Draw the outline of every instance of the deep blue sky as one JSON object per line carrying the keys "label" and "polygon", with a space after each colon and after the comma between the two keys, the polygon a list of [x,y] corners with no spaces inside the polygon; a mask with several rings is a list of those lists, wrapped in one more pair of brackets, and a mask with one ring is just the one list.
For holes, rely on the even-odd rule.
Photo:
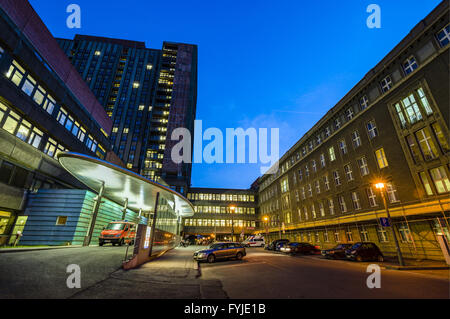
{"label": "deep blue sky", "polygon": [[[276,127],[280,129],[280,156],[286,151],[333,106],[421,20],[439,4],[440,0],[364,0],[278,1],[248,0],[242,1],[148,0],[144,1],[130,0],[125,1],[105,0],[30,0],[31,3],[55,37],[73,38],[76,33],[142,41],[146,42],[147,47],[160,49],[164,40],[197,44],[199,48],[199,69],[197,119],[203,120],[203,127],[217,127],[225,132],[225,128]],[[246,188],[259,176],[259,164],[193,164],[192,186],[201,187]],[[82,10],[82,29],[67,29],[65,22],[68,15],[65,9],[71,2],[80,5]],[[366,25],[366,7],[374,2],[381,7],[382,29],[369,29]]]}

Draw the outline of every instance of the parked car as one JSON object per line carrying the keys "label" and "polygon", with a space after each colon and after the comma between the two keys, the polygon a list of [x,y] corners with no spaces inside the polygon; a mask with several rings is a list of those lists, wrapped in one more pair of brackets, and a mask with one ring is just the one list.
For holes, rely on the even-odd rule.
{"label": "parked car", "polygon": [[345,254],[348,260],[352,260],[361,261],[372,260],[380,262],[384,261],[384,257],[382,253],[378,247],[374,243],[368,242],[357,242],[353,246],[346,250]]}
{"label": "parked car", "polygon": [[320,254],[320,251],[319,246],[315,246],[311,244],[307,243],[292,242],[288,243],[287,243],[282,247],[280,249],[281,252],[292,254],[292,255],[297,254]]}
{"label": "parked car", "polygon": [[352,244],[340,244],[331,249],[326,250],[322,250],[321,253],[325,258],[338,259],[346,259],[345,251],[350,248],[351,248]]}
{"label": "parked car", "polygon": [[120,246],[124,244],[134,244],[136,233],[136,224],[130,222],[124,221],[114,221],[116,222],[111,222],[106,225],[100,234],[99,239],[99,246],[102,246],[106,243],[111,243],[113,246],[118,245]]}
{"label": "parked car", "polygon": [[226,259],[235,258],[240,261],[246,255],[246,251],[244,247],[240,243],[230,242],[220,242],[212,244],[209,248],[202,250],[196,251],[193,256],[194,260],[199,261],[206,261],[212,263],[220,259]]}
{"label": "parked car", "polygon": [[279,244],[283,243],[287,243],[290,241],[287,239],[277,239],[268,244],[265,248],[266,250],[270,250],[274,251],[278,249],[276,248],[279,248]]}
{"label": "parked car", "polygon": [[242,242],[242,245],[244,245],[244,247],[264,247],[265,245],[265,240],[263,236],[251,236]]}

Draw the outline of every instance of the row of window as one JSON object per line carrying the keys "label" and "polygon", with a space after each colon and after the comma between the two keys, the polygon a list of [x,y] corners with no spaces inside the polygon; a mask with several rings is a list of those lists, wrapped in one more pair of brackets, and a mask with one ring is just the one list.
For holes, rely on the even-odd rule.
{"label": "row of window", "polygon": [[205,193],[188,193],[188,199],[193,200],[223,201],[236,202],[254,202],[255,198],[254,195],[240,194],[213,194],[209,193],[203,194]]}
{"label": "row of window", "polygon": [[[45,134],[40,130],[24,119],[17,113],[12,110],[2,103],[0,101],[0,127],[10,133],[14,135],[25,142],[42,151],[49,156],[54,157],[61,151],[68,151],[65,147],[60,144],[50,137],[45,140]],[[45,141],[45,146],[42,149],[41,145]]]}
{"label": "row of window", "polygon": [[222,207],[216,206],[194,206],[194,209],[196,213],[206,213],[227,214],[233,213],[238,214],[255,214],[255,208],[241,207],[235,207],[234,212],[230,207],[220,206]]}
{"label": "row of window", "polygon": [[[370,242],[374,241],[365,225],[358,226],[359,239],[354,237],[354,232],[349,226],[345,230],[344,238],[341,230],[335,229],[331,231],[332,235],[330,237],[330,231],[326,230],[322,232],[322,239],[318,231],[310,231],[302,232],[293,235],[294,239],[301,242],[308,242],[318,244],[323,243],[328,243],[332,241],[336,243],[343,243],[341,242],[351,243],[359,241],[364,242]],[[404,224],[396,225],[397,231],[400,236],[401,242],[406,243],[412,242],[412,236],[408,225]],[[381,226],[376,227],[378,243],[388,243],[389,241],[388,229]]]}
{"label": "row of window", "polygon": [[185,219],[184,226],[199,227],[233,227],[256,227],[256,222],[254,221],[238,220],[229,220],[209,219]]}
{"label": "row of window", "polygon": [[29,74],[26,71],[18,62],[14,60],[11,65],[6,75],[6,77],[10,80],[26,94],[31,97],[36,104],[41,107],[53,116],[56,110],[58,111],[56,115],[56,120],[77,138],[81,142],[85,144],[92,152],[96,153],[99,157],[104,158],[105,154],[105,150],[102,146],[98,148],[98,142],[90,135],[86,131],[62,106],[58,106],[54,98]]}

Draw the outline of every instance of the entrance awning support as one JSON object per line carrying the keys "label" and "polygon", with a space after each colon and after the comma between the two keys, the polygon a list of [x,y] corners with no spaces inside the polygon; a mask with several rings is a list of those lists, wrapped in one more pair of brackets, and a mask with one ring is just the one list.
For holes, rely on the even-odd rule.
{"label": "entrance awning support", "polygon": [[159,200],[160,193],[158,192],[156,195],[155,206],[154,210],[153,219],[151,227],[151,239],[150,243],[149,256],[151,256],[155,238],[156,223],[157,217],[157,212],[158,208]]}
{"label": "entrance awning support", "polygon": [[88,231],[85,237],[83,244],[83,246],[89,246],[91,241],[95,226],[96,221],[103,196],[105,183],[103,181],[99,191],[99,192],[95,200],[95,202],[92,215],[88,229]]}
{"label": "entrance awning support", "polygon": [[122,220],[125,220],[128,207],[128,198],[126,198],[124,204],[122,211]]}

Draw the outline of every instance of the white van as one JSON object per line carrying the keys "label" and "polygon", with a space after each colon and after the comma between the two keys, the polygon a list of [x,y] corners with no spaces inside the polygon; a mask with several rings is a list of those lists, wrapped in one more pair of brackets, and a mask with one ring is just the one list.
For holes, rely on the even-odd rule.
{"label": "white van", "polygon": [[245,240],[241,243],[246,247],[265,247],[265,240],[263,236],[257,235],[255,236],[250,236]]}

